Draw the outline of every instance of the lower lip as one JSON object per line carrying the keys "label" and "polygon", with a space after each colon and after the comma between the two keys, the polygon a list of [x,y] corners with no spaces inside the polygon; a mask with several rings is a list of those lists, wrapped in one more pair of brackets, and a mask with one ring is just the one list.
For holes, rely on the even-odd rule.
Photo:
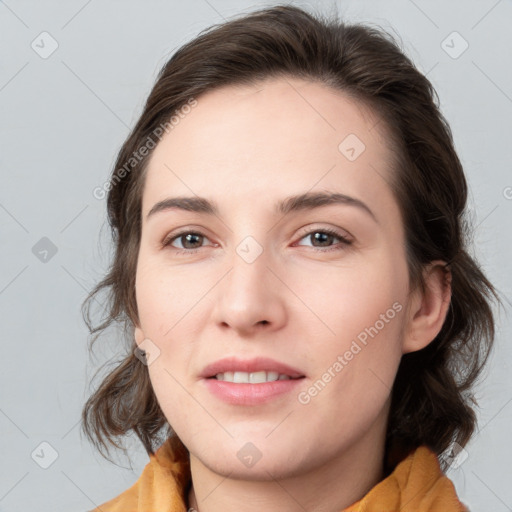
{"label": "lower lip", "polygon": [[279,396],[290,392],[303,380],[302,378],[296,379],[280,380],[269,382],[250,384],[252,383],[235,383],[218,380],[214,378],[204,379],[205,384],[211,393],[227,403],[237,405],[254,405],[266,403]]}

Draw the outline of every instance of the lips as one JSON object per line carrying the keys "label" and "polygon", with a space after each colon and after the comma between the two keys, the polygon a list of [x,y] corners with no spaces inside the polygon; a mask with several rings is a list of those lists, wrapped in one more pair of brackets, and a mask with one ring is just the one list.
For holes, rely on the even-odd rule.
{"label": "lips", "polygon": [[280,375],[284,375],[288,376],[292,379],[297,379],[306,376],[301,371],[288,365],[270,358],[262,357],[254,358],[249,360],[245,360],[234,357],[228,357],[217,361],[206,366],[201,373],[200,377],[205,379],[214,378],[219,374],[223,374],[227,372],[242,372],[246,373],[267,372],[276,372]]}

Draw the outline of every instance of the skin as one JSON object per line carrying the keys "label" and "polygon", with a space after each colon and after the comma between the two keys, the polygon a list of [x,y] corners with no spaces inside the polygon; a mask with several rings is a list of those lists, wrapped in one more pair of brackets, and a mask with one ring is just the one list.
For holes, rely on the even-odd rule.
{"label": "skin", "polygon": [[[320,84],[291,78],[278,78],[250,86],[226,86],[202,95],[194,109],[160,141],[151,156],[143,196],[143,226],[136,278],[136,296],[140,321],[135,330],[135,340],[143,348],[149,338],[157,356],[148,366],[152,384],[166,418],[190,452],[192,485],[187,504],[202,512],[251,510],[322,511],[342,510],[362,497],[383,477],[382,462],[391,388],[402,354],[421,349],[433,340],[443,325],[450,299],[450,287],[436,261],[425,270],[428,291],[409,290],[403,225],[396,200],[388,184],[391,159],[383,124],[369,111],[340,92]],[[225,404],[207,390],[199,375],[206,365],[230,355],[246,358],[266,356],[300,369],[305,377],[295,391],[254,407]],[[307,391],[367,327],[373,326],[396,302],[403,307],[306,405],[298,400],[298,391]],[[369,206],[376,220],[360,208],[336,203],[283,215],[274,213],[274,203],[292,194],[332,190],[359,199]],[[217,202],[218,216],[172,209],[145,218],[154,204],[168,197],[197,195]],[[366,149],[352,162],[337,147],[349,134],[356,134]],[[235,251],[246,236],[252,236],[264,251],[250,264]],[[252,468],[242,464],[236,453],[250,441],[262,455]],[[308,231],[321,231],[331,227],[353,242],[349,246],[335,236],[320,244]],[[191,241],[178,237],[166,248],[161,241],[183,228],[203,234]]]}

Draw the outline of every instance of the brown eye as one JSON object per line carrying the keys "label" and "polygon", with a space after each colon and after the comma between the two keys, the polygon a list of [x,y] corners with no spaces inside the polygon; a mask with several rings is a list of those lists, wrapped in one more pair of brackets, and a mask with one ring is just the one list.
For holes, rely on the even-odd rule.
{"label": "brown eye", "polygon": [[313,233],[307,236],[313,237],[309,239],[312,241],[317,242],[323,246],[329,246],[336,237],[334,235],[323,232],[318,231]]}
{"label": "brown eye", "polygon": [[[199,248],[203,246],[203,242],[206,238],[203,234],[196,232],[184,231],[186,232],[179,233],[171,237],[167,237],[162,243],[163,247],[171,246],[183,252],[187,252],[192,251]],[[175,246],[174,242],[178,240],[181,246]]]}
{"label": "brown eye", "polygon": [[[177,238],[182,242],[183,248],[194,249],[192,248],[197,248],[197,243],[202,242],[203,238],[203,236],[199,234],[195,233],[191,233],[183,235],[182,235]],[[199,246],[203,245],[200,243]]]}
{"label": "brown eye", "polygon": [[[310,231],[304,236],[300,240],[309,239],[313,248],[322,249],[320,248],[324,247],[335,250],[336,248],[333,244],[338,240],[340,245],[349,245],[353,242],[348,239],[340,233],[334,230],[328,229],[316,229]],[[306,245],[304,244],[298,244],[301,245]]]}

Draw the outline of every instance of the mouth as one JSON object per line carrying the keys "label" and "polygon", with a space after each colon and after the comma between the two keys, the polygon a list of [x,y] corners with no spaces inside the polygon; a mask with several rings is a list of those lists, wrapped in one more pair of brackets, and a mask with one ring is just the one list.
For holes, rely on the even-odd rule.
{"label": "mouth", "polygon": [[268,358],[261,357],[248,360],[244,360],[234,357],[228,357],[215,362],[207,366],[200,376],[211,396],[233,406],[252,406],[263,405],[278,399],[285,400],[289,399],[301,380],[306,377],[303,372],[284,363]]}
{"label": "mouth", "polygon": [[205,367],[199,377],[207,379],[214,379],[225,382],[236,383],[254,384],[284,380],[290,380],[304,378],[305,374],[299,370],[279,361],[269,358],[263,357],[259,357],[251,359],[242,359],[235,357],[228,357],[219,360]]}
{"label": "mouth", "polygon": [[255,384],[285,380],[294,380],[304,378],[304,376],[293,377],[284,373],[280,373],[276,371],[268,371],[264,370],[254,372],[232,371],[220,372],[215,375],[207,378],[211,379],[215,379],[219,381],[241,384]]}

